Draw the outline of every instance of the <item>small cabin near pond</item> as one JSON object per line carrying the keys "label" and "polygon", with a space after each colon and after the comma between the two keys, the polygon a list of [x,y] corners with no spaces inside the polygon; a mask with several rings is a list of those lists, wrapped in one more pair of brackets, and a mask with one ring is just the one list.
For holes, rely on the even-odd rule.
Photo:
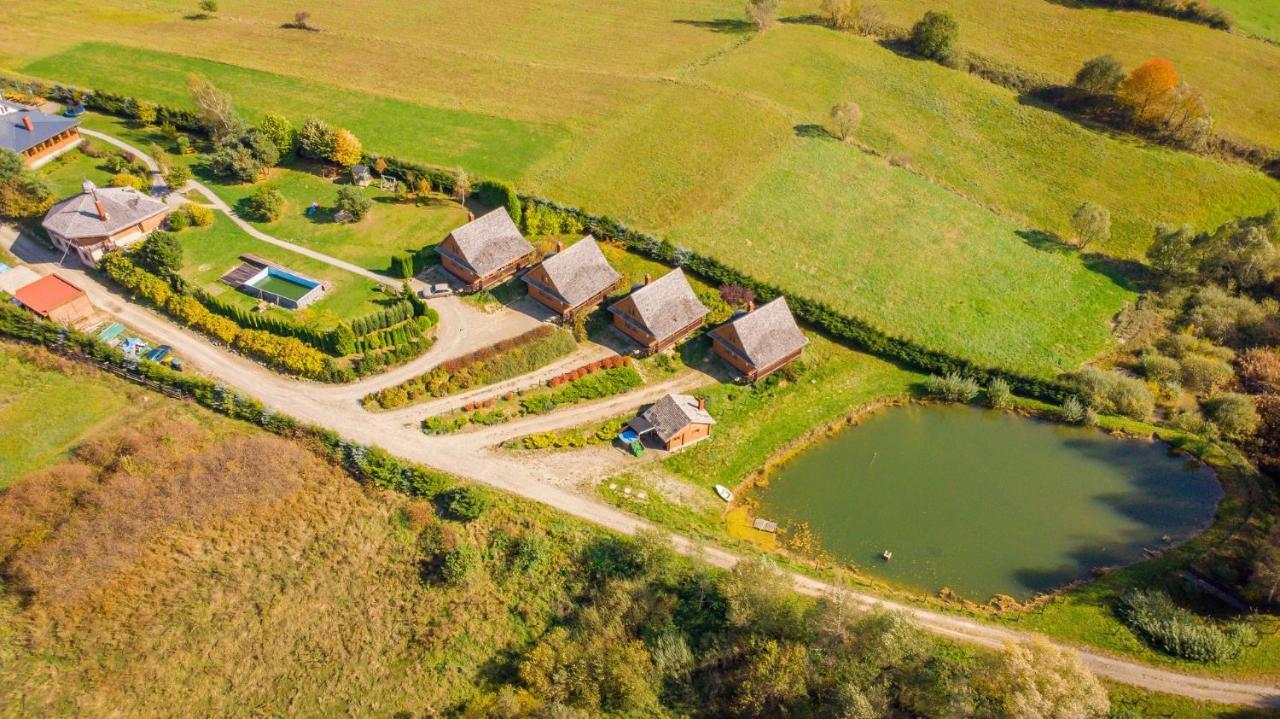
{"label": "small cabin near pond", "polygon": [[750,303],[746,312],[710,332],[714,351],[748,381],[753,382],[765,377],[799,357],[809,341],[798,327],[784,297],[780,296],[757,309]]}
{"label": "small cabin near pond", "polygon": [[663,449],[671,451],[685,447],[709,437],[711,428],[716,422],[706,410],[705,399],[679,394],[668,394],[626,424],[644,440],[650,439]]}
{"label": "small cabin near pond", "polygon": [[436,248],[444,268],[464,283],[464,291],[477,292],[502,283],[532,263],[535,250],[525,239],[505,208],[498,208],[454,230]]}
{"label": "small cabin near pond", "polygon": [[556,252],[524,275],[522,279],[528,286],[530,296],[557,313],[563,321],[571,321],[575,315],[600,303],[619,283],[621,276],[608,262],[594,238],[588,235],[566,249],[558,243]]}
{"label": "small cabin near pond", "polygon": [[43,218],[42,225],[55,245],[65,253],[75,253],[84,264],[95,267],[103,254],[130,246],[161,226],[170,211],[166,204],[131,187],[113,188],[98,188],[90,181],[84,180],[81,193],[54,205]]}
{"label": "small cabin near pond", "polygon": [[647,275],[642,286],[609,307],[615,327],[639,344],[646,354],[652,354],[673,346],[699,328],[709,311],[697,298],[681,269],[675,269],[656,281],[650,281]]}

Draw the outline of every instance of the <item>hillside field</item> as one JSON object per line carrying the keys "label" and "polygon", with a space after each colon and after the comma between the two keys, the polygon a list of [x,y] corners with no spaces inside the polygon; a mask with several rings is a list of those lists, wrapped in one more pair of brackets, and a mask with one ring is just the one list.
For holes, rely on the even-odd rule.
{"label": "hillside field", "polygon": [[[725,261],[794,293],[821,298],[892,333],[979,361],[1043,376],[1074,368],[1108,346],[1107,322],[1133,295],[1132,277],[1106,259],[1064,252],[1053,236],[1070,239],[1069,214],[1086,199],[1113,211],[1113,238],[1089,250],[1124,260],[1140,258],[1157,222],[1186,223],[1208,230],[1230,218],[1280,207],[1280,184],[1250,169],[1175,152],[1089,129],[970,75],[896,54],[865,37],[787,21],[760,35],[746,32],[739,3],[716,0],[607,2],[585,15],[573,0],[507,3],[501,12],[453,1],[429,7],[396,0],[336,3],[313,16],[320,33],[281,30],[277,10],[246,2],[226,2],[214,18],[186,21],[187,6],[171,1],[126,10],[110,0],[92,10],[96,23],[76,21],[56,26],[26,8],[0,9],[0,26],[19,23],[32,33],[0,55],[0,64],[20,72],[185,105],[185,75],[199,71],[230,92],[249,119],[280,110],[297,122],[311,112],[354,130],[372,150],[513,181],[523,190],[611,216]],[[1000,0],[1006,12],[977,14],[961,0],[949,1],[962,23],[962,46],[1063,78],[1110,43],[1165,32],[1167,55],[1207,92],[1233,93],[1236,115],[1218,110],[1221,125],[1262,138],[1275,124],[1259,120],[1276,96],[1259,88],[1280,50],[1254,40],[1143,14],[1078,10],[1036,0]],[[1051,58],[1000,56],[999,39],[1033,31],[1045,12],[1053,22],[1082,21],[1067,50]],[[874,157],[815,138],[832,104],[857,101],[866,116],[856,139]],[[326,251],[363,262],[353,240],[334,235]],[[783,19],[811,13],[816,3],[785,3]],[[1254,64],[1244,73],[1218,56],[1229,51]],[[893,22],[917,10],[909,1],[887,8]],[[58,0],[69,11],[84,8],[83,0]],[[1039,53],[1056,43],[1028,42]]]}

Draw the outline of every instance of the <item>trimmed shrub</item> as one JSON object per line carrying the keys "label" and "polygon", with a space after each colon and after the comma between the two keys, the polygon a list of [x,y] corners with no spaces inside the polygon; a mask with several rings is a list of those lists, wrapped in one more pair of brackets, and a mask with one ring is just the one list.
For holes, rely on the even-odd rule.
{"label": "trimmed shrub", "polygon": [[475,183],[473,190],[474,196],[483,204],[493,207],[505,207],[514,222],[518,225],[522,225],[523,216],[521,200],[513,188],[505,183],[495,180],[483,180]]}
{"label": "trimmed shrub", "polygon": [[390,266],[389,274],[394,277],[407,279],[415,276],[415,262],[414,255],[410,253],[399,253],[392,256]]}
{"label": "trimmed shrub", "polygon": [[248,219],[261,222],[274,222],[282,216],[285,204],[285,198],[275,187],[265,186],[260,187],[251,195],[243,199],[239,204],[239,213]]}
{"label": "trimmed shrub", "polygon": [[448,517],[458,522],[469,522],[479,518],[488,508],[490,504],[490,499],[485,491],[473,486],[463,486],[450,491],[444,501],[444,508]]}

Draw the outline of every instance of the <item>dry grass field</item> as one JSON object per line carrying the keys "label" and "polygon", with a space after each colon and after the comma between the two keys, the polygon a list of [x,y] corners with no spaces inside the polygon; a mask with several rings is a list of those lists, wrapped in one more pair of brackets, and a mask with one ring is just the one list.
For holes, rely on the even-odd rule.
{"label": "dry grass field", "polygon": [[[14,391],[19,404],[41,396],[49,387],[71,382],[108,410],[97,394],[108,394],[151,407],[148,413],[117,414],[109,426],[91,431],[84,418],[59,413],[38,426],[5,416],[6,432],[54,428],[68,439],[61,451],[26,461],[21,450],[0,443],[0,467],[23,459],[22,477],[0,496],[0,716],[173,716],[237,716],[434,715],[480,691],[481,669],[544,631],[574,588],[571,564],[588,531],[536,507],[496,504],[483,519],[465,525],[442,522],[428,505],[415,505],[399,495],[372,494],[307,448],[33,351],[0,344],[0,367],[29,381]],[[435,527],[446,546],[473,545],[484,568],[467,582],[446,585],[422,580],[423,549],[416,539],[424,527]],[[506,568],[501,549],[536,535],[546,555],[535,572]]]}

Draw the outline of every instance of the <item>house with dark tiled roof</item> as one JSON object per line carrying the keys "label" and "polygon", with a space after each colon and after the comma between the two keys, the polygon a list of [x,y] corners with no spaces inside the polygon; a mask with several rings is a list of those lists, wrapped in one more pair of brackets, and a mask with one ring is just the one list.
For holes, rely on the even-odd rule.
{"label": "house with dark tiled roof", "polygon": [[627,426],[643,439],[648,439],[669,451],[684,447],[707,438],[715,421],[706,410],[705,399],[679,394],[671,394],[662,398],[629,422]]}
{"label": "house with dark tiled roof", "polygon": [[444,268],[463,282],[465,291],[473,292],[482,290],[504,282],[532,263],[535,249],[526,241],[505,208],[498,208],[452,231],[436,248]]}
{"label": "house with dark tiled roof", "polygon": [[618,285],[621,275],[611,266],[594,238],[588,235],[566,249],[558,244],[557,252],[529,271],[521,279],[527,284],[530,296],[557,313],[563,321],[570,321],[577,314],[598,304]]}
{"label": "house with dark tiled roof", "polygon": [[103,254],[130,246],[161,226],[170,210],[165,203],[130,187],[112,188],[99,188],[87,179],[83,184],[81,193],[54,205],[42,220],[42,225],[55,245],[66,253],[75,253],[86,265],[95,266]]}
{"label": "house with dark tiled roof", "polygon": [[700,328],[708,310],[697,298],[681,269],[675,269],[654,282],[645,277],[645,284],[609,307],[615,327],[639,344],[646,353],[658,352],[672,346]]}
{"label": "house with dark tiled roof", "polygon": [[757,309],[749,304],[747,311],[709,333],[713,342],[713,350],[730,365],[740,372],[747,381],[753,382],[768,375],[799,357],[809,341],[799,328],[784,298],[780,296]]}
{"label": "house with dark tiled roof", "polygon": [[82,140],[78,128],[80,121],[76,119],[47,114],[31,108],[0,100],[0,147],[9,149],[24,157],[29,167],[38,167],[76,146]]}

